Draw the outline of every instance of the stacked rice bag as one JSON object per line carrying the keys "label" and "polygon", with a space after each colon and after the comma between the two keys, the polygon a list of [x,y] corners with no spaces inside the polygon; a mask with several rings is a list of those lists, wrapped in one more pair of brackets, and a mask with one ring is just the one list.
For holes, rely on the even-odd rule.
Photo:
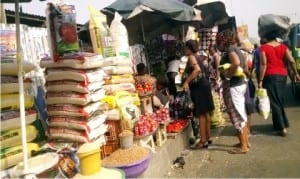
{"label": "stacked rice bag", "polygon": [[[0,149],[0,164],[0,170],[3,170],[13,166],[22,161],[23,154],[22,153],[22,147],[21,143],[22,135],[21,131],[19,95],[18,70],[18,66],[16,60],[16,53],[15,28],[10,28],[6,26],[1,29],[0,34],[2,43],[1,44],[1,65],[0,63],[1,71],[1,100],[0,104],[1,112],[1,126]],[[38,150],[38,145],[30,142],[34,141],[38,135],[38,130],[31,124],[37,119],[37,114],[34,108],[34,97],[30,94],[31,86],[31,79],[24,79],[24,93],[25,107],[26,109],[25,114],[27,134],[27,142],[29,142],[27,146],[28,150],[28,156],[31,156],[31,150]],[[33,70],[35,66],[29,62],[23,60],[23,72],[27,73]]]}

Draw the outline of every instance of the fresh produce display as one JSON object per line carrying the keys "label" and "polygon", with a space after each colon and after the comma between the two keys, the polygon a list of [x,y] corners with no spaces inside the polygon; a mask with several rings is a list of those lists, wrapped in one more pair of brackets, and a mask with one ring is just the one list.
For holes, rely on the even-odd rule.
{"label": "fresh produce display", "polygon": [[152,94],[153,89],[153,85],[149,82],[144,82],[146,83],[140,83],[136,84],[136,88],[138,89],[136,89],[139,95],[143,95]]}
{"label": "fresh produce display", "polygon": [[177,133],[184,129],[188,124],[188,120],[176,120],[172,122],[167,125],[167,133]]}
{"label": "fresh produce display", "polygon": [[156,110],[152,115],[151,113],[151,117],[158,123],[163,123],[170,120],[170,118],[169,109],[165,108],[163,108]]}
{"label": "fresh produce display", "polygon": [[150,114],[146,115],[142,115],[140,118],[140,120],[135,123],[134,132],[135,136],[144,136],[152,133],[157,129],[158,125],[158,123],[154,120]]}

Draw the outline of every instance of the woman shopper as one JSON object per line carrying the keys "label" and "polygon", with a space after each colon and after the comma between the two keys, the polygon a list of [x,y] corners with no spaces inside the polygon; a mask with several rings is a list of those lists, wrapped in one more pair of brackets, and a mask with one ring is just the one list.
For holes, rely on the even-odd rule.
{"label": "woman shopper", "polygon": [[239,141],[235,149],[229,151],[229,153],[236,154],[244,154],[248,152],[250,148],[250,144],[248,138],[247,118],[245,102],[245,95],[247,86],[246,84],[246,80],[244,76],[235,76],[236,73],[241,64],[244,60],[244,57],[237,45],[236,37],[235,33],[229,30],[221,31],[217,36],[217,43],[218,47],[223,53],[223,55],[220,64],[221,66],[227,63],[231,64],[228,70],[220,70],[222,82],[223,92],[223,97],[227,110],[230,119],[234,126],[237,130],[237,134]]}
{"label": "woman shopper", "polygon": [[296,65],[295,61],[290,52],[287,46],[276,41],[277,36],[278,38],[278,33],[274,32],[266,35],[267,43],[261,46],[259,52],[260,50],[260,79],[259,77],[258,87],[260,88],[265,87],[267,90],[271,105],[273,126],[276,131],[279,131],[279,135],[285,137],[287,134],[287,129],[289,126],[289,122],[284,109],[284,96],[287,79],[287,73],[288,75],[287,69],[285,65],[285,60],[287,60],[292,66],[295,76],[295,80],[300,81],[300,77],[297,71]]}
{"label": "woman shopper", "polygon": [[210,84],[206,77],[205,71],[203,63],[200,58],[197,54],[198,50],[198,43],[194,40],[188,40],[185,45],[185,54],[188,58],[187,65],[184,72],[183,89],[185,91],[190,90],[191,98],[194,104],[194,111],[193,113],[194,117],[198,118],[199,122],[199,126],[201,138],[199,142],[192,146],[191,148],[196,149],[200,149],[207,148],[209,143],[211,143],[210,136],[210,112],[214,110],[214,106],[213,101]]}

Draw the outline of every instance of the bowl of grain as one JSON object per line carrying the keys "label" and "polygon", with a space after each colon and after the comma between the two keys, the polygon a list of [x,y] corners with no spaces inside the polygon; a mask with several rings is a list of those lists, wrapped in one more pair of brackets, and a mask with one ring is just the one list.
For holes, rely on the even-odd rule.
{"label": "bowl of grain", "polygon": [[151,156],[151,152],[149,149],[142,147],[138,146],[134,146],[128,149],[119,149],[113,153],[108,157],[103,159],[102,165],[107,168],[117,168],[122,169],[125,173],[126,174],[126,178],[135,178],[139,176],[148,168],[150,161]]}

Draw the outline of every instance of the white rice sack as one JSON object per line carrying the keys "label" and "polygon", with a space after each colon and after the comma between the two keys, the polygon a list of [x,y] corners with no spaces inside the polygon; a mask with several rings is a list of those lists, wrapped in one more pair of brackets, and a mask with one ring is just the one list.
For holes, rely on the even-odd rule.
{"label": "white rice sack", "polygon": [[62,104],[66,104],[83,105],[81,106],[86,105],[91,102],[97,102],[104,98],[105,96],[105,90],[103,89],[102,89],[90,94],[86,94],[71,92],[51,92],[47,93],[46,99],[46,103],[47,105]]}
{"label": "white rice sack", "polygon": [[[1,149],[9,147],[11,147],[19,145],[22,143],[22,135],[21,128],[17,128],[19,129],[14,129],[5,131],[1,131],[0,143]],[[32,141],[37,137],[38,133],[38,132],[35,127],[31,125],[27,125],[26,128],[26,136],[27,142],[31,142]]]}
{"label": "white rice sack", "polygon": [[101,68],[106,72],[104,73],[107,73],[109,75],[114,75],[129,74],[133,74],[133,70],[131,66],[108,66],[106,67]]}
{"label": "white rice sack", "polygon": [[270,114],[270,102],[268,96],[267,91],[268,90],[264,89],[261,88],[256,90],[257,102],[257,108],[259,113],[265,120],[268,119],[268,118]]}
{"label": "white rice sack", "polygon": [[[14,59],[5,59],[1,58],[1,64],[0,62],[1,71],[1,75],[8,75],[17,76],[19,71],[18,70],[18,65],[16,60]],[[36,67],[35,65],[27,61],[22,61],[23,65],[23,72],[26,73],[27,73],[35,69]]]}
{"label": "white rice sack", "polygon": [[135,81],[132,75],[111,75],[113,76],[109,76],[105,77],[105,84],[112,84],[127,83],[135,83]]}
{"label": "white rice sack", "polygon": [[113,93],[118,91],[122,91],[135,92],[136,90],[135,85],[132,83],[121,83],[119,84],[114,84],[104,85],[103,88],[106,92],[107,93]]}
{"label": "white rice sack", "polygon": [[108,110],[108,106],[106,103],[100,102],[94,102],[96,103],[91,103],[85,106],[72,105],[64,104],[59,104],[49,105],[47,106],[47,110],[48,116],[57,116],[76,117],[80,117],[81,119],[79,120],[85,120],[91,117],[96,113],[100,111]]}
{"label": "white rice sack", "polygon": [[84,130],[88,132],[90,132],[93,130],[94,130],[104,123],[106,119],[106,115],[104,114],[101,114],[91,117],[88,121],[84,120],[80,120],[80,118],[69,117],[65,117],[55,116],[49,118],[47,122],[50,127],[59,127],[71,129]]}
{"label": "white rice sack", "polygon": [[102,135],[104,135],[107,131],[107,125],[103,124],[98,127],[88,132],[84,130],[79,130],[62,128],[58,128],[50,127],[48,130],[48,138],[51,140],[57,140],[73,142],[77,142],[82,143],[91,142],[97,139]]}
{"label": "white rice sack", "polygon": [[[19,88],[18,77],[12,76],[1,76],[1,94],[16,93],[20,92],[19,91]],[[32,84],[30,79],[25,79],[23,85],[24,83],[24,90],[27,91],[31,89],[31,86]]]}
{"label": "white rice sack", "polygon": [[121,118],[121,113],[119,109],[110,109],[112,110],[105,111],[105,113],[107,116],[107,120],[120,120]]}
{"label": "white rice sack", "polygon": [[49,92],[61,92],[66,91],[82,93],[91,93],[96,91],[102,88],[104,81],[98,81],[90,83],[85,84],[87,83],[82,82],[67,80],[64,80],[60,81],[51,81],[46,83],[46,91]]}
{"label": "white rice sack", "polygon": [[103,67],[112,66],[127,66],[132,67],[133,65],[132,60],[128,57],[123,57],[119,56],[121,57],[110,57],[103,59],[103,65],[102,65]]}
{"label": "white rice sack", "polygon": [[59,69],[48,69],[45,78],[47,82],[50,81],[68,80],[72,80],[76,81],[85,82],[85,84],[98,81],[103,81],[104,77],[106,76],[103,70],[99,68],[98,69],[88,70],[79,70],[66,68],[63,68]]}
{"label": "white rice sack", "polygon": [[[20,111],[18,110],[12,110],[10,111],[2,111],[0,115],[1,115],[1,131],[9,130],[19,128],[21,127],[20,118]],[[33,123],[36,119],[37,115],[36,111],[32,110],[27,110],[25,111],[25,115],[26,123],[27,125]]]}
{"label": "white rice sack", "polygon": [[69,56],[60,57],[60,60],[56,62],[55,62],[50,58],[43,58],[40,62],[40,66],[43,68],[62,68],[60,67],[79,69],[90,69],[102,67],[104,62],[101,56],[99,55],[88,53],[79,53],[81,54],[67,55]]}

